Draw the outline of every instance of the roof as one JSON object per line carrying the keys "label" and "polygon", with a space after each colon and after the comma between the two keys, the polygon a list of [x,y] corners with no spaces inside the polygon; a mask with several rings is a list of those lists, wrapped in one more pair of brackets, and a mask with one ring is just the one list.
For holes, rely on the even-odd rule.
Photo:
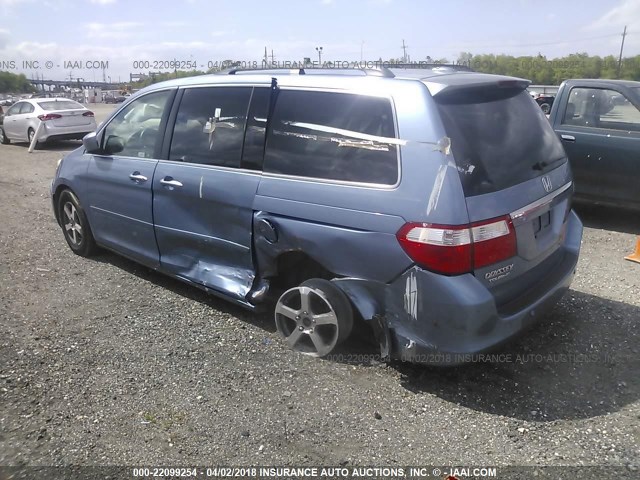
{"label": "roof", "polygon": [[254,85],[270,85],[274,77],[280,86],[292,86],[337,89],[375,89],[396,86],[401,82],[420,82],[428,86],[433,94],[446,88],[451,90],[471,85],[481,86],[503,82],[513,83],[524,88],[531,82],[519,78],[457,70],[453,68],[440,66],[426,69],[400,69],[396,68],[366,69],[343,69],[339,70],[329,69],[277,69],[244,71],[240,70],[231,70],[226,72],[175,79],[151,85],[142,91],[149,91],[164,88],[213,84]]}
{"label": "roof", "polygon": [[564,82],[568,83],[573,84],[577,83],[586,85],[603,86],[601,85],[621,86],[631,88],[635,88],[640,87],[640,82],[636,81],[628,80],[602,79],[569,79]]}

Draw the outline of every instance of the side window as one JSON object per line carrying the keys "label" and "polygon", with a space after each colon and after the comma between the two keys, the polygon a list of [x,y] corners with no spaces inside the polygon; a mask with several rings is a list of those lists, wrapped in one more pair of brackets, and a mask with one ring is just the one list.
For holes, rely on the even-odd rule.
{"label": "side window", "polygon": [[377,184],[392,185],[398,181],[398,159],[391,103],[388,99],[361,95],[341,93],[284,90],[279,92],[268,135],[264,171],[274,173],[335,180]]}
{"label": "side window", "polygon": [[573,88],[570,92],[569,100],[562,123],[571,125],[629,131],[640,131],[640,111],[622,94],[614,90],[593,88]]}
{"label": "side window", "polygon": [[34,112],[35,108],[33,105],[27,102],[23,102],[19,113],[22,114],[26,114]]}
{"label": "side window", "polygon": [[159,128],[168,100],[173,92],[169,91],[161,91],[140,97],[121,110],[105,128],[102,149],[108,154],[145,158],[151,158],[155,156],[156,146],[160,138]]}
{"label": "side window", "polygon": [[177,115],[172,138],[169,159],[201,164],[240,167],[244,131],[252,88],[248,87],[207,87],[186,89],[180,104]]}

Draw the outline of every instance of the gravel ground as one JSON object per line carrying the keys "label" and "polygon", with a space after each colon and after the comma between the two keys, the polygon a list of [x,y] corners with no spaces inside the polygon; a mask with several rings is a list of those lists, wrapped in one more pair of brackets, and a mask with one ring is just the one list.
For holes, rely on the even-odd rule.
{"label": "gravel ground", "polygon": [[[639,372],[640,265],[622,260],[632,250],[640,230],[639,216],[590,207],[578,207],[586,225],[579,271],[572,289],[542,324],[500,351],[512,361],[473,364],[448,370],[397,363],[386,365],[355,355],[350,359],[318,360],[294,353],[279,343],[271,317],[255,315],[107,252],[88,260],[72,254],[52,216],[48,188],[58,158],[79,144],[70,141],[28,154],[25,145],[0,146],[0,200],[2,204],[0,239],[0,465],[413,465],[592,465],[621,466],[634,476],[639,466],[640,382]],[[350,341],[342,352],[373,353],[366,345]],[[99,120],[109,110],[97,108]]]}

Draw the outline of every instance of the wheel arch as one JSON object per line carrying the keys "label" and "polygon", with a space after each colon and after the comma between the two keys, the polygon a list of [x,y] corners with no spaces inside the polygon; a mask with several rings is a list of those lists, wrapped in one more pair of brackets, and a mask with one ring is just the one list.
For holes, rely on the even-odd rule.
{"label": "wheel arch", "polygon": [[54,215],[58,225],[62,226],[60,222],[59,211],[58,205],[60,196],[64,190],[68,190],[72,193],[77,197],[77,195],[71,187],[64,183],[60,183],[56,188],[53,194],[52,203],[54,207]]}

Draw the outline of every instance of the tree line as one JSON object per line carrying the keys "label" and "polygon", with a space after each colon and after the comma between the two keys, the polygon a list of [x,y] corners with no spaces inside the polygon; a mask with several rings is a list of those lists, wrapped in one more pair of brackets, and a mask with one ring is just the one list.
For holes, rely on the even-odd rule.
{"label": "tree line", "polygon": [[570,78],[584,78],[623,79],[640,81],[640,55],[632,57],[623,58],[618,73],[618,59],[612,55],[603,57],[597,56],[591,56],[586,53],[578,53],[559,58],[549,59],[542,55],[517,57],[506,55],[495,55],[491,54],[473,55],[467,52],[462,52],[454,63],[466,65],[475,71],[486,73],[509,75],[529,79],[535,84],[558,85],[563,81]]}
{"label": "tree line", "polygon": [[24,74],[15,74],[8,72],[0,71],[0,93],[27,93],[34,92],[35,88],[30,83]]}

